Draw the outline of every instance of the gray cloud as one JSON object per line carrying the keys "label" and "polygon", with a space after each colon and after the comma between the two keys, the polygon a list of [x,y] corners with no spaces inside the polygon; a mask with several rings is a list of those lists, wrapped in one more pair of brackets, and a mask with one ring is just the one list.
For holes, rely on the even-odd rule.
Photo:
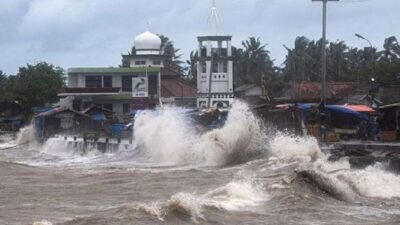
{"label": "gray cloud", "polygon": [[[117,66],[120,62],[120,54],[125,53],[131,48],[135,36],[146,29],[146,23],[149,22],[151,31],[169,36],[186,57],[197,46],[196,37],[207,33],[207,20],[211,0],[112,0],[0,0],[0,52],[0,69],[10,74],[15,74],[19,66],[43,60],[65,68],[80,66]],[[296,36],[302,35],[316,39],[321,35],[321,3],[304,0],[218,0],[218,5],[223,23],[223,32],[233,35],[235,45],[239,47],[241,40],[251,36],[260,37],[278,64],[282,62],[286,53],[282,45],[292,46]],[[391,35],[399,35],[398,25],[400,5],[400,0],[371,0],[355,3],[329,3],[328,38],[332,40],[345,40],[349,45],[357,47],[366,46],[365,42],[354,37],[354,33],[359,33],[369,38],[375,46],[381,47],[385,38]]]}

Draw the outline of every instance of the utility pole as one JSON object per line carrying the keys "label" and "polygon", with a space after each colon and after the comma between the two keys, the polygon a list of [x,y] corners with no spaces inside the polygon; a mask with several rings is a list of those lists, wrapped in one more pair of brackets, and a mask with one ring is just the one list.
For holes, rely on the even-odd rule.
{"label": "utility pole", "polygon": [[212,91],[211,93],[212,83],[212,77],[213,69],[214,59],[212,51],[211,52],[211,64],[209,74],[209,81],[208,98],[207,107],[210,108],[211,108],[211,99]]}
{"label": "utility pole", "polygon": [[326,79],[327,70],[326,49],[326,34],[327,8],[327,3],[331,1],[340,1],[338,0],[311,0],[321,2],[323,3],[323,18],[322,37],[322,60],[321,58],[322,66],[321,70],[322,78],[322,93],[321,95],[323,104],[326,105],[327,90]]}

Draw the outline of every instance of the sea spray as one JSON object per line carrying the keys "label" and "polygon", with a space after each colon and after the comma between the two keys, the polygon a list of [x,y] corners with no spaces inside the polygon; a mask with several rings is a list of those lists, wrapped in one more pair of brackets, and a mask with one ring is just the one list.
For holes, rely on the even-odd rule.
{"label": "sea spray", "polygon": [[35,127],[33,122],[31,122],[28,126],[21,128],[17,135],[17,139],[16,140],[17,145],[27,144],[32,143],[36,141],[36,132]]}
{"label": "sea spray", "polygon": [[310,136],[302,137],[291,135],[282,132],[278,132],[270,137],[270,147],[269,152],[270,150],[271,155],[284,160],[299,160],[299,159],[307,161],[311,161],[316,159],[321,156],[322,156],[320,148],[317,141],[314,137]]}
{"label": "sea spray", "polygon": [[156,111],[147,111],[135,118],[134,133],[134,138],[138,147],[141,151],[141,156],[150,161],[166,165],[185,164],[196,159],[189,159],[193,156],[191,150],[193,144],[198,137],[191,131],[190,126],[186,121],[186,118],[174,108],[167,107]]}
{"label": "sea spray", "polygon": [[173,108],[162,109],[156,112],[148,111],[137,117],[135,121],[134,134],[135,140],[143,156],[150,161],[166,165],[181,165],[185,164],[196,165],[206,164],[207,165],[224,165],[248,161],[264,153],[267,147],[266,140],[266,136],[263,131],[260,121],[255,117],[246,104],[238,101],[234,103],[228,115],[225,125],[221,128],[212,130],[203,134],[196,133],[193,125],[190,120]]}
{"label": "sea spray", "polygon": [[203,135],[197,146],[197,151],[201,152],[205,157],[206,164],[221,164],[225,165],[245,162],[265,154],[268,148],[267,137],[265,134],[261,121],[254,115],[246,104],[240,101],[236,101],[229,112],[227,120],[225,124],[222,128],[213,130]]}

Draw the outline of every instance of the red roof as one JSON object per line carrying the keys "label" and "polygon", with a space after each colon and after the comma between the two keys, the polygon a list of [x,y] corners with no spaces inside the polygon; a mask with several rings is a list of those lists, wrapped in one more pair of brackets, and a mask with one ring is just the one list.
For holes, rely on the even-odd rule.
{"label": "red roof", "polygon": [[375,110],[368,106],[364,105],[345,105],[342,107],[349,109],[354,110],[352,111],[363,112],[375,112]]}
{"label": "red roof", "polygon": [[[300,83],[295,83],[294,86],[296,98],[301,99],[319,99],[321,96],[321,92],[322,88],[320,82],[304,82]],[[328,83],[327,85],[329,90],[328,97],[329,98],[337,98],[344,97],[351,93],[353,91],[352,87],[348,84],[344,83]]]}
{"label": "red roof", "polygon": [[197,93],[197,89],[195,87],[179,78],[162,78],[161,89],[161,96],[164,97],[195,97]]}

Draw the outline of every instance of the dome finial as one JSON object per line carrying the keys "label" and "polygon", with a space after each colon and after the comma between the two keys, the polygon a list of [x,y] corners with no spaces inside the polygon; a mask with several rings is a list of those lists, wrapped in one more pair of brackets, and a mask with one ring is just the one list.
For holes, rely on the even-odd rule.
{"label": "dome finial", "polygon": [[148,31],[149,33],[150,29],[150,24],[148,20],[146,23],[146,31]]}

